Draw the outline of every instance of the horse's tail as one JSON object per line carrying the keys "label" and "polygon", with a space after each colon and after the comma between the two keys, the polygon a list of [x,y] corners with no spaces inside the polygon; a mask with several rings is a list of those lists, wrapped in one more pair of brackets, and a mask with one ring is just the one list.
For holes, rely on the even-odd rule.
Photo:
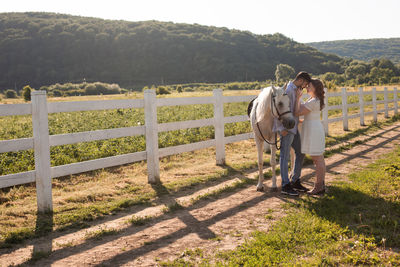
{"label": "horse's tail", "polygon": [[248,105],[247,112],[249,118],[250,116],[250,114],[253,107],[253,103],[256,98],[253,99],[253,101],[252,99]]}

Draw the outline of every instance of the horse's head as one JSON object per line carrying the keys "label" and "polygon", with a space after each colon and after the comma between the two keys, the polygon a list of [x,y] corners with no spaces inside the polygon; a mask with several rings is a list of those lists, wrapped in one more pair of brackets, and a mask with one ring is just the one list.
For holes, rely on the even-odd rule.
{"label": "horse's head", "polygon": [[273,115],[278,118],[286,129],[292,129],[295,125],[295,120],[291,111],[290,104],[290,100],[283,87],[277,88],[276,89],[273,85],[272,88],[272,105],[271,107]]}

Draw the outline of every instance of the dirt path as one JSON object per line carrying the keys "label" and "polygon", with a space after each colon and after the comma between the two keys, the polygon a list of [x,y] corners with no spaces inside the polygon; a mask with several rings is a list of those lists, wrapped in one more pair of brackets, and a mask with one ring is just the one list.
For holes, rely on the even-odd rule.
{"label": "dirt path", "polygon": [[[133,214],[122,214],[97,224],[91,228],[34,240],[29,244],[16,249],[3,252],[0,258],[0,266],[25,263],[30,259],[33,251],[39,251],[50,247],[53,251],[51,255],[28,265],[46,266],[156,266],[158,261],[172,260],[178,257],[186,257],[189,253],[185,250],[200,248],[204,254],[209,253],[214,253],[218,250],[232,249],[245,241],[254,230],[268,230],[275,220],[285,215],[280,204],[290,201],[296,201],[296,198],[285,197],[276,192],[256,192],[255,185],[251,185],[231,191],[224,192],[215,197],[210,197],[169,213],[163,213],[164,206],[151,207],[134,214],[138,216],[154,216],[149,222],[141,226],[132,225],[127,221]],[[367,136],[362,136],[352,140],[367,140],[367,142],[342,153],[337,153],[326,160],[327,168],[327,184],[341,176],[353,171],[374,161],[382,155],[392,151],[395,145],[400,145],[400,122]],[[255,178],[256,171],[241,175],[235,175],[229,180],[217,186],[201,190],[192,195],[175,199],[171,196],[167,201],[172,208],[176,202],[185,206],[191,200],[246,178]],[[100,229],[112,229],[119,232],[105,236],[98,240],[86,240],[87,233]],[[303,180],[308,187],[312,187],[314,170],[308,166],[303,169]]]}

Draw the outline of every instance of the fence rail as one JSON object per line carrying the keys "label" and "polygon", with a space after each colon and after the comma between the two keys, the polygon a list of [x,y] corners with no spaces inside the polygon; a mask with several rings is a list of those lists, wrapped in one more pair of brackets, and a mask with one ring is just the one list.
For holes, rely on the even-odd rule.
{"label": "fence rail", "polygon": [[[0,141],[0,153],[34,149],[35,157],[35,170],[0,176],[0,188],[8,187],[27,183],[36,182],[38,208],[41,212],[52,209],[51,178],[59,177],[93,170],[147,160],[148,172],[148,182],[153,183],[159,181],[159,158],[171,155],[212,147],[216,147],[216,164],[223,164],[225,160],[225,145],[231,143],[255,137],[252,132],[226,137],[224,135],[224,124],[248,121],[247,115],[223,117],[223,103],[248,102],[253,99],[256,95],[238,96],[222,96],[222,89],[215,89],[212,97],[161,98],[157,99],[154,90],[145,90],[143,99],[64,102],[47,102],[45,91],[38,91],[32,92],[32,104],[14,104],[0,105],[0,116],[27,115],[32,115],[33,133],[33,138],[25,138]],[[364,119],[366,115],[373,115],[373,119],[376,123],[378,113],[384,113],[387,118],[391,110],[398,115],[398,93],[395,86],[392,91],[386,88],[382,91],[378,91],[374,88],[370,91],[364,91],[362,87],[356,92],[349,92],[343,87],[341,92],[326,93],[326,106],[322,112],[322,122],[327,136],[329,132],[329,124],[343,120],[343,129],[348,131],[348,120],[360,117],[360,125],[364,125]],[[116,109],[126,109],[129,108],[145,108],[145,126],[141,126],[100,130],[66,134],[49,135],[48,126],[48,114],[52,113]],[[146,141],[146,151],[132,153],[58,166],[50,167],[50,146],[55,146],[139,135],[145,135]],[[212,104],[214,108],[214,118],[164,123],[157,123],[157,107],[185,105],[194,105],[197,104]],[[211,140],[164,148],[158,148],[158,133],[162,132],[201,127],[213,126],[215,130],[215,137]],[[329,118],[328,114],[329,110],[341,110],[342,116]],[[341,98],[341,104],[329,106],[328,101],[332,97]],[[348,96],[358,96],[358,103],[348,103]],[[359,113],[348,115],[349,108],[359,108]],[[372,101],[364,101],[364,96],[372,95]],[[365,112],[365,106],[372,106],[372,111]],[[378,104],[384,104],[384,109],[377,110]],[[377,95],[384,95],[384,100],[377,100]],[[389,107],[389,103],[393,103],[393,107]],[[388,94],[392,95],[390,100]]]}

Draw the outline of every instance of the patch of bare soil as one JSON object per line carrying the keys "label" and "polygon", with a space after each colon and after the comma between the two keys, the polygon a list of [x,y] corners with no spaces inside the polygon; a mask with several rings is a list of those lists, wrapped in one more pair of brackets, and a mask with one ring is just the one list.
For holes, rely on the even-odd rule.
{"label": "patch of bare soil", "polygon": [[[257,192],[255,185],[247,186],[206,198],[191,204],[191,200],[242,180],[247,177],[253,179],[258,174],[255,170],[248,173],[235,175],[225,182],[214,187],[201,190],[192,195],[179,198],[171,196],[163,199],[164,203],[168,203],[169,207],[181,207],[173,204],[179,203],[184,208],[178,208],[165,214],[165,205],[145,208],[139,212],[122,214],[105,219],[87,229],[67,232],[54,233],[44,238],[33,240],[26,245],[11,249],[0,251],[0,265],[24,264],[38,266],[157,266],[160,261],[172,260],[178,257],[187,257],[193,249],[200,248],[203,254],[214,253],[219,250],[228,250],[233,249],[244,242],[247,238],[251,238],[251,233],[256,230],[267,231],[275,221],[285,215],[285,211],[281,208],[282,204],[289,201],[295,202],[297,198],[284,197],[279,192]],[[345,178],[346,174],[354,171],[374,161],[383,155],[392,151],[396,145],[400,145],[400,122],[367,136],[361,136],[355,139],[368,141],[342,153],[337,153],[326,160],[327,170],[326,181],[328,185],[332,181]],[[315,174],[312,166],[304,166],[302,179],[305,185],[311,188]],[[126,221],[134,216],[153,216],[145,225],[133,225]],[[87,239],[88,233],[110,229],[118,231],[109,235],[105,235],[98,239]],[[51,254],[34,262],[28,262],[33,252],[53,249]]]}

